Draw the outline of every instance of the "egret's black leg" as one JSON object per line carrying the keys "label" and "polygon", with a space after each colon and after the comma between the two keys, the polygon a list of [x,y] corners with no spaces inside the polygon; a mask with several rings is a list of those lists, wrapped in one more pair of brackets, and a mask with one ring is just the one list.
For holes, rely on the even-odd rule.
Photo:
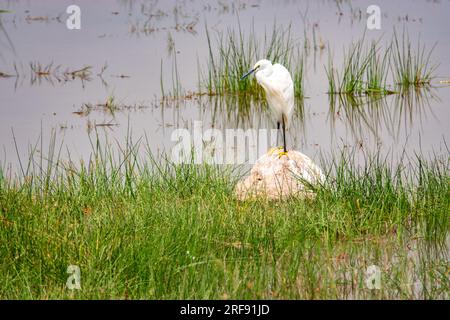
{"label": "egret's black leg", "polygon": [[285,118],[283,114],[282,119],[282,124],[283,134],[284,150],[285,154],[287,152],[286,143],[286,127]]}
{"label": "egret's black leg", "polygon": [[280,123],[281,122],[277,121],[277,130],[276,143],[277,147],[278,145],[278,140],[280,139],[278,139],[280,127]]}

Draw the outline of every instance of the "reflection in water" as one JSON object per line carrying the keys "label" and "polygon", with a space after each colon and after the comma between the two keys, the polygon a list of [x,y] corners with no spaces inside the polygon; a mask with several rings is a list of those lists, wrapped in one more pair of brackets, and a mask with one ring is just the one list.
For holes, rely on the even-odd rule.
{"label": "reflection in water", "polygon": [[[2,14],[6,14],[9,12],[5,11],[1,11],[0,9],[0,36],[1,34],[0,40],[3,38],[7,41],[0,41],[0,47],[1,46],[6,48],[10,50],[15,54],[16,54],[16,51],[13,42],[8,33],[7,30],[4,25],[2,19]],[[4,59],[3,58],[2,53],[0,51],[0,58]]]}
{"label": "reflection in water", "polygon": [[[354,147],[365,150],[363,154],[377,152],[382,144],[386,144],[388,149],[397,153],[403,151],[405,140],[410,135],[424,132],[423,122],[428,123],[430,115],[436,121],[430,105],[441,101],[433,87],[424,87],[420,89],[404,90],[401,94],[382,97],[372,96],[357,97],[344,95],[329,95],[338,99],[331,99],[329,109],[324,118],[314,111],[308,100],[296,100],[296,107],[288,134],[288,138],[295,149],[313,155],[316,151],[328,153],[336,151],[343,147]],[[180,99],[165,99],[146,105],[135,105],[117,104],[112,109],[102,104],[86,104],[74,112],[89,123],[85,126],[90,129],[94,126],[124,123],[123,119],[141,117],[149,113],[154,122],[146,124],[154,131],[145,131],[151,135],[155,150],[160,150],[162,140],[166,153],[175,145],[170,139],[173,131],[180,128],[193,130],[194,121],[201,121],[203,130],[218,129],[224,133],[228,129],[265,129],[270,130],[276,128],[265,101],[254,99],[250,96],[237,95],[213,96],[191,93]],[[319,121],[319,127],[310,129],[308,122]],[[340,132],[347,129],[351,134],[347,139]],[[317,139],[331,141],[327,144],[319,145]],[[368,146],[366,141],[377,141],[375,146]],[[131,111],[144,111],[138,113]],[[328,126],[328,131],[324,130]]]}
{"label": "reflection in water", "polygon": [[438,95],[436,88],[428,85],[427,86],[403,88],[400,93],[400,95],[395,95],[394,105],[396,106],[394,115],[397,118],[392,122],[397,124],[399,129],[403,118],[404,127],[407,128],[413,123],[420,123],[420,129],[424,131],[423,124],[429,114],[434,117],[435,120],[438,120],[435,115],[431,106],[433,104],[442,102]]}
{"label": "reflection in water", "polygon": [[[198,106],[201,108],[203,117],[210,118],[207,120],[211,121],[211,127],[224,129],[228,128],[255,129],[276,129],[276,124],[272,118],[265,99],[255,99],[251,96],[233,95],[219,96],[210,97],[201,102]],[[290,128],[291,132],[297,132],[305,129],[305,112],[303,99],[295,99],[295,106]]]}
{"label": "reflection in water", "polygon": [[[91,82],[93,80],[92,75],[92,66],[87,66],[77,69],[65,67],[65,68],[61,65],[56,65],[52,62],[44,65],[37,61],[35,62],[30,62],[26,68],[23,64],[17,65],[15,62],[13,66],[15,73],[7,75],[7,78],[15,78],[14,88],[15,90],[27,83],[31,86],[39,86],[44,84],[48,84],[52,86],[58,84],[62,85],[71,82],[80,81],[82,89],[84,89],[87,82]],[[104,70],[102,67],[102,71],[97,75],[101,80],[105,87],[107,87],[107,83],[102,76]]]}
{"label": "reflection in water", "polygon": [[30,65],[30,74],[31,72],[30,81],[31,85],[40,84],[45,81],[53,85],[56,83],[65,83],[69,81],[80,80],[83,88],[84,88],[86,82],[92,81],[92,75],[91,66],[87,66],[80,69],[75,70],[71,70],[67,68],[63,71],[61,70],[63,66],[59,65],[54,67],[52,63],[44,66],[37,62],[31,62]]}
{"label": "reflection in water", "polygon": [[424,87],[402,88],[399,94],[394,94],[386,96],[372,95],[357,96],[344,94],[340,95],[329,95],[329,109],[328,118],[331,128],[331,132],[335,132],[336,121],[339,121],[351,130],[353,136],[356,141],[361,141],[369,134],[373,136],[377,141],[381,141],[384,135],[386,130],[391,138],[397,143],[401,134],[408,136],[411,132],[412,127],[420,123],[420,128],[419,132],[423,130],[422,124],[424,119],[430,114],[434,116],[431,106],[433,102],[442,102],[437,95],[436,89],[430,86],[422,86]]}
{"label": "reflection in water", "polygon": [[448,267],[450,236],[443,240],[429,242],[419,237],[411,237],[397,239],[393,237],[365,239],[333,248],[332,253],[324,252],[323,254],[332,256],[332,271],[325,278],[332,278],[340,295],[345,299],[368,299],[367,290],[360,290],[366,287],[365,281],[367,274],[361,274],[361,270],[366,270],[371,264],[380,269],[381,290],[372,290],[368,296],[377,299],[428,299],[432,297],[436,299],[448,299]]}
{"label": "reflection in water", "polygon": [[[404,90],[399,94],[380,97],[373,95],[358,97],[346,95],[330,95],[330,105],[324,125],[329,127],[329,133],[331,137],[331,145],[319,146],[314,143],[318,135],[323,136],[322,130],[308,130],[308,122],[315,119],[317,114],[305,111],[312,108],[307,104],[309,100],[296,100],[296,106],[288,136],[295,148],[312,155],[311,149],[306,145],[307,139],[325,153],[340,150],[339,142],[343,142],[345,147],[354,146],[361,149],[366,153],[377,152],[383,143],[388,145],[388,149],[400,154],[405,146],[403,138],[413,134],[422,133],[424,129],[422,123],[430,116],[436,121],[430,105],[440,101],[433,87],[424,87],[419,89]],[[263,100],[255,100],[248,96],[237,95],[217,96],[211,96],[203,95],[191,100],[180,100],[166,101],[162,106],[160,115],[163,128],[173,129],[178,128],[193,128],[193,121],[202,121],[204,130],[215,128],[223,131],[227,129],[272,129],[276,127],[267,109],[267,103]],[[349,130],[351,137],[344,140],[339,135],[340,130]],[[370,147],[366,144],[367,140],[376,142],[375,146]],[[339,138],[336,144],[332,141]],[[169,130],[164,134],[170,134]]]}

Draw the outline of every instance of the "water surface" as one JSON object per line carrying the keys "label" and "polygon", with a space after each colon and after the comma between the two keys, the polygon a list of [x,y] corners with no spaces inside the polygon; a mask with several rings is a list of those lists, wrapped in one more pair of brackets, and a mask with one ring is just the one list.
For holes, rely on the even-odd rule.
{"label": "water surface", "polygon": [[[292,147],[316,159],[346,148],[352,149],[361,154],[380,152],[391,156],[394,162],[404,154],[420,153],[432,158],[434,153],[449,154],[445,143],[449,137],[450,110],[448,106],[450,88],[438,81],[450,77],[449,1],[376,1],[382,12],[382,30],[366,31],[367,41],[382,38],[381,42],[389,40],[394,29],[408,31],[414,44],[419,40],[429,49],[437,42],[431,61],[438,64],[436,75],[443,78],[433,80],[432,87],[411,93],[409,97],[393,95],[375,102],[353,107],[337,101],[334,106],[330,103],[325,68],[331,53],[336,66],[341,66],[343,49],[361,37],[366,25],[366,8],[372,3],[368,1],[230,1],[78,1],[82,14],[81,30],[68,30],[65,23],[67,16],[65,9],[72,1],[1,1],[0,7],[13,12],[1,15],[4,31],[0,35],[0,72],[19,76],[0,78],[0,139],[2,163],[18,163],[13,133],[21,156],[25,157],[29,151],[28,145],[36,143],[40,136],[44,137],[44,153],[52,131],[74,159],[87,158],[91,152],[89,135],[96,131],[102,139],[123,141],[130,130],[135,140],[146,135],[153,153],[169,152],[175,143],[171,139],[171,133],[177,128],[192,128],[194,121],[202,121],[205,129],[212,127],[221,129],[246,128],[273,128],[274,124],[258,102],[253,106],[249,115],[239,114],[236,105],[221,98],[181,99],[171,102],[161,103],[161,64],[165,88],[172,87],[173,46],[176,50],[179,79],[183,90],[198,92],[198,67],[205,71],[209,53],[205,32],[206,24],[214,38],[222,32],[238,29],[238,21],[246,34],[253,26],[261,40],[265,30],[270,32],[274,23],[281,27],[291,25],[294,38],[302,47],[307,42],[309,49],[306,55],[305,88],[306,98],[288,133],[288,140]],[[98,106],[88,114],[82,113],[85,103],[94,106],[105,103],[111,95],[122,108],[113,113]],[[35,77],[29,64],[45,66],[51,63],[59,76]],[[91,65],[91,75],[86,79],[61,79],[61,73],[82,69]]]}

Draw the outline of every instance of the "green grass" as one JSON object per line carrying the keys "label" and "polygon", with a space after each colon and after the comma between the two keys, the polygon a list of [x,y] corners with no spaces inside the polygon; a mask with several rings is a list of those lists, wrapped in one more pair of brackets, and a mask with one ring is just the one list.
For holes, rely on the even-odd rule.
{"label": "green grass", "polygon": [[387,80],[389,64],[390,51],[391,49],[389,48],[382,54],[378,52],[379,48],[377,48],[377,43],[372,43],[370,48],[369,61],[367,65],[366,72],[366,93],[385,94],[389,94],[394,92],[387,89]]}
{"label": "green grass", "polygon": [[[265,31],[263,40],[259,39],[253,28],[246,34],[242,31],[240,23],[238,29],[217,34],[216,43],[212,38],[206,25],[205,30],[208,44],[209,58],[206,64],[205,72],[198,61],[198,95],[206,94],[210,96],[223,96],[228,95],[245,96],[247,100],[245,106],[249,104],[248,97],[258,101],[264,98],[264,91],[253,76],[242,80],[241,78],[259,59],[266,58],[273,62],[282,64],[291,72],[294,84],[294,95],[301,101],[304,97],[304,58],[300,44],[294,40],[290,27],[282,28],[274,24],[270,33]],[[410,86],[421,87],[429,85],[434,76],[436,65],[432,65],[431,58],[434,47],[428,51],[419,41],[415,50],[407,34],[404,30],[401,42],[395,30],[391,42],[384,46],[380,45],[380,40],[367,44],[365,34],[358,40],[352,43],[344,53],[342,65],[336,68],[330,51],[328,64],[325,68],[328,81],[328,94],[340,95],[361,96],[365,95],[380,96],[398,93],[403,89],[392,89],[399,86],[404,88]],[[161,61],[161,92],[163,97],[184,97],[179,78],[176,56],[174,53],[172,67],[172,92],[166,92],[163,79],[163,67]]]}
{"label": "green grass", "polygon": [[329,55],[329,61],[326,70],[328,81],[328,94],[371,95],[382,95],[394,93],[387,86],[386,79],[388,74],[390,51],[389,47],[384,53],[380,53],[380,47],[378,42],[374,42],[369,46],[365,45],[365,37],[352,44],[347,52],[344,52],[343,64],[341,73],[335,68],[332,60],[331,53]]}
{"label": "green grass", "polygon": [[301,98],[304,96],[303,76],[304,67],[299,45],[294,41],[290,27],[282,28],[274,24],[271,32],[264,32],[264,41],[260,41],[252,27],[248,35],[244,34],[239,23],[239,27],[237,31],[229,30],[225,33],[219,33],[217,37],[217,43],[213,45],[213,40],[206,26],[206,32],[209,49],[209,59],[206,74],[202,75],[202,85],[210,94],[219,95],[233,94],[234,95],[248,95],[259,99],[264,96],[263,90],[257,83],[255,77],[249,77],[244,80],[241,80],[242,75],[252,68],[257,61],[261,59],[269,59],[273,64],[279,63],[285,66],[292,74],[294,85],[294,92],[296,97]]}
{"label": "green grass", "polygon": [[[238,299],[347,298],[448,298],[448,258],[445,244],[449,223],[450,196],[449,157],[438,157],[432,163],[417,159],[408,171],[402,166],[391,168],[383,161],[373,157],[364,167],[357,169],[350,155],[337,156],[323,166],[328,173],[327,183],[316,187],[317,196],[314,200],[290,199],[284,202],[264,201],[238,202],[232,195],[237,176],[233,169],[202,165],[174,165],[165,160],[156,160],[149,154],[142,158],[138,156],[139,145],[128,142],[119,155],[113,156],[113,149],[94,141],[90,163],[75,163],[59,160],[59,149],[53,139],[47,158],[30,156],[28,164],[24,161],[20,176],[12,177],[5,168],[0,173],[0,299],[97,298],[139,299],[220,298]],[[383,270],[381,290],[369,290],[364,285],[364,272],[370,264],[376,264]],[[68,265],[78,265],[81,270],[81,291],[71,291],[65,288]],[[424,290],[414,292],[412,282],[422,281]]]}
{"label": "green grass", "polygon": [[435,46],[432,47],[431,50],[427,51],[424,44],[423,46],[419,39],[417,43],[417,48],[414,49],[408,35],[404,31],[400,42],[396,31],[394,29],[394,35],[392,41],[393,45],[392,68],[396,84],[403,86],[414,86],[418,87],[426,85],[429,85],[434,76],[437,66],[432,64],[431,59],[431,55]]}
{"label": "green grass", "polygon": [[[397,93],[401,90],[392,90],[390,87],[400,86],[404,88],[412,86],[419,87],[429,85],[434,76],[437,66],[431,63],[431,57],[434,47],[429,51],[422,45],[419,39],[416,50],[414,49],[407,33],[404,31],[400,42],[396,31],[394,29],[394,35],[389,44],[383,47],[378,42],[373,42],[369,47],[365,43],[365,36],[351,45],[349,49],[344,53],[343,63],[341,68],[341,72],[335,67],[330,53],[329,56],[328,66],[325,68],[328,80],[328,94],[344,94],[356,96],[361,95],[384,95]],[[388,85],[388,79],[395,83]]]}

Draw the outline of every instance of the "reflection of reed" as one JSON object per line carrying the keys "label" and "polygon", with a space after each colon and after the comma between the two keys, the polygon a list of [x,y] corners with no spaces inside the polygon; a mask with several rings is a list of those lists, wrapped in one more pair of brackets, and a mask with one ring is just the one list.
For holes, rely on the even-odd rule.
{"label": "reflection of reed", "polygon": [[396,113],[397,117],[396,120],[399,129],[403,118],[405,128],[406,128],[413,123],[419,123],[421,130],[423,120],[426,119],[428,113],[431,113],[432,116],[436,118],[430,105],[434,102],[442,102],[439,97],[435,88],[431,86],[424,86],[422,87],[407,87],[401,90],[400,94],[395,96],[394,103],[398,109]]}
{"label": "reflection of reed", "polygon": [[[161,105],[160,116],[161,121],[160,125],[163,129],[167,127],[174,128],[185,128],[189,127],[192,121],[202,121],[204,131],[210,128],[222,130],[233,129],[256,129],[254,130],[266,129],[269,131],[276,128],[276,124],[273,120],[267,105],[265,101],[257,100],[253,99],[250,95],[234,95],[216,96],[200,95],[190,99],[184,99],[164,100]],[[301,136],[303,139],[305,130],[305,113],[303,99],[296,99],[296,106],[287,136],[294,145],[296,145],[298,133],[304,132]]]}
{"label": "reflection of reed", "polygon": [[64,83],[78,79],[81,81],[83,88],[84,88],[86,82],[92,81],[91,74],[92,76],[91,66],[86,66],[80,69],[75,70],[71,70],[67,69],[65,71],[61,71],[61,65],[53,67],[53,63],[46,65],[42,65],[37,62],[31,62],[30,65],[30,81],[31,85],[38,84],[40,86],[43,80],[53,85],[55,82],[60,83]]}
{"label": "reflection of reed", "polygon": [[[15,48],[13,43],[12,40],[7,32],[6,28],[4,26],[2,21],[1,16],[0,17],[0,34],[2,34],[4,38],[5,38],[10,50],[15,54],[16,54]],[[0,14],[5,14],[10,12],[6,10],[0,10]],[[0,57],[4,57],[1,55],[1,51],[0,53]],[[1,41],[0,43],[2,43]]]}
{"label": "reflection of reed", "polygon": [[[254,128],[254,127],[271,129],[276,127],[272,119],[266,102],[258,99],[254,99],[249,96],[237,95],[227,95],[225,96],[220,96],[210,97],[208,107],[212,107],[212,112],[211,117],[213,125],[223,125],[228,128],[234,128],[238,127],[247,128]],[[296,99],[296,103],[292,121],[290,126],[297,130],[300,127],[304,127],[305,116],[303,99]]]}
{"label": "reflection of reed", "polygon": [[[0,77],[12,77],[16,78],[14,87],[16,89],[24,84],[24,80],[29,79],[29,83],[31,86],[40,85],[47,83],[53,86],[58,83],[63,84],[79,80],[83,88],[85,87],[86,83],[92,81],[92,66],[86,66],[76,69],[67,68],[63,70],[61,65],[54,66],[53,62],[45,65],[38,62],[30,62],[27,69],[22,63],[18,65],[14,63],[15,74],[7,74],[0,72]],[[101,70],[101,72],[97,75],[101,80],[103,85],[106,87],[108,86],[107,82],[103,79],[103,74],[107,66],[108,65],[104,65]],[[117,77],[126,78],[127,76],[122,75]],[[29,78],[27,75],[29,72]]]}
{"label": "reflection of reed", "polygon": [[[377,122],[379,118],[376,113],[380,108],[375,106],[385,100],[382,98],[377,99],[373,96],[357,96],[344,94],[342,95],[329,95],[330,109],[329,108],[328,120],[330,123],[332,133],[335,133],[336,121],[345,119],[346,125],[351,131],[356,140],[361,140],[361,137],[369,130],[373,135],[377,136],[375,129],[377,126],[370,122]],[[375,113],[375,115],[369,115],[368,112]],[[370,108],[367,106],[369,103],[373,106]]]}
{"label": "reflection of reed", "polygon": [[364,96],[342,95],[334,96],[330,94],[329,99],[330,105],[328,119],[333,133],[335,130],[336,120],[341,120],[351,131],[356,141],[360,141],[369,134],[373,135],[378,141],[380,137],[379,133],[383,130],[387,130],[390,136],[396,140],[403,131],[407,136],[413,125],[420,124],[420,130],[422,130],[422,122],[429,112],[433,114],[430,106],[433,101],[438,102],[440,101],[434,88],[429,86],[401,89],[399,94],[387,96],[374,95]]}

